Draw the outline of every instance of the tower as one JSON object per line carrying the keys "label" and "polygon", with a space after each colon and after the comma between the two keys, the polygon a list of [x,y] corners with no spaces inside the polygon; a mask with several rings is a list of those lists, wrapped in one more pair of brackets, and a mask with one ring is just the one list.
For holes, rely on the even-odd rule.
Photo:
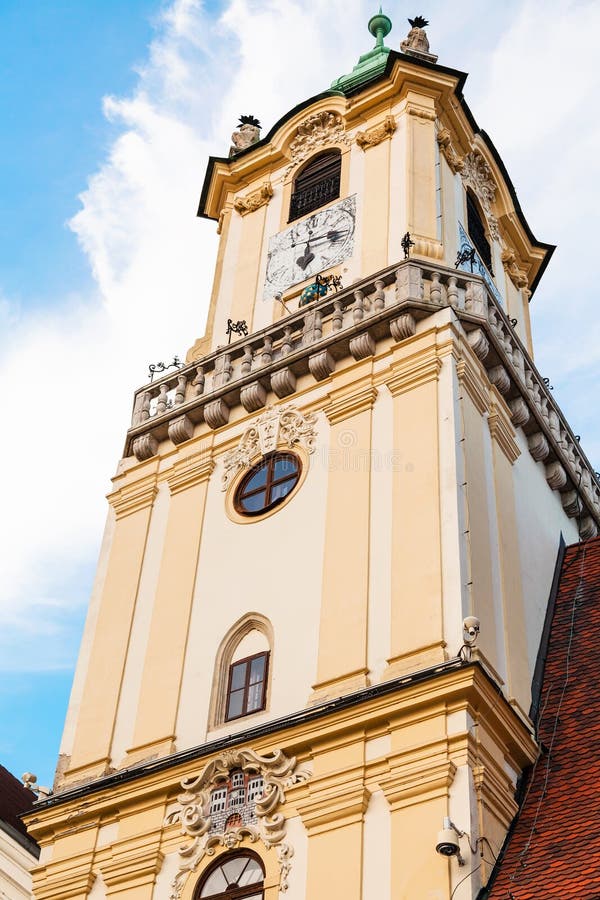
{"label": "tower", "polygon": [[108,521],[61,750],[55,795],[39,804],[28,825],[43,851],[34,884],[36,898],[259,898],[426,898],[473,897],[490,872],[490,854],[475,858],[470,846],[498,849],[515,812],[515,780],[536,753],[529,716],[537,652],[560,541],[594,535],[600,512],[597,478],[533,363],[528,304],[553,249],[533,238],[507,173],[488,136],[479,129],[463,97],[464,74],[437,64],[419,17],[398,54],[384,45],[392,23],[381,12],[369,22],[376,45],[327,90],[290,111],[262,139],[256,118],[243,116],[228,157],[210,158],[198,213],[218,222],[220,245],[206,336],[194,343],[184,364],[135,392],[133,417],[109,501]]}

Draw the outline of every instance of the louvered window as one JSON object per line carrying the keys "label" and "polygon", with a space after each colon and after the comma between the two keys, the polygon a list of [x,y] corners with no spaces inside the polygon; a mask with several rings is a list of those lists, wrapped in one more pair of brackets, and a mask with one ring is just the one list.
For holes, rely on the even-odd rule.
{"label": "louvered window", "polygon": [[467,222],[469,235],[481,259],[491,274],[493,275],[490,244],[487,238],[483,222],[476,204],[470,193],[467,191]]}
{"label": "louvered window", "polygon": [[320,154],[311,159],[297,176],[294,183],[290,206],[289,222],[295,220],[339,197],[340,193],[341,163],[341,152],[337,150],[332,150]]}

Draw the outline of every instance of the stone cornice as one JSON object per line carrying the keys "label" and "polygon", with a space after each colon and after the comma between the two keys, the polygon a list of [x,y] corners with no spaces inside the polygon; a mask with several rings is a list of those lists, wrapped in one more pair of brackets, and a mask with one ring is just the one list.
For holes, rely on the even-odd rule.
{"label": "stone cornice", "polygon": [[176,463],[165,476],[172,496],[200,483],[208,481],[215,467],[215,463],[210,450],[202,450],[181,461]]}
{"label": "stone cornice", "polygon": [[501,400],[500,403],[492,401],[491,407],[488,418],[488,423],[491,436],[503,452],[512,465],[522,453],[516,439],[516,433],[510,422],[509,418]]}
{"label": "stone cornice", "polygon": [[370,386],[356,391],[351,390],[346,393],[340,395],[334,394],[330,394],[330,402],[322,409],[331,425],[345,420],[364,411],[372,409],[376,401],[378,394],[377,388]]}
{"label": "stone cornice", "polygon": [[309,785],[308,796],[296,802],[296,807],[309,836],[362,821],[369,802],[370,792],[364,783],[364,773],[362,770],[349,779],[346,773],[339,773],[333,784],[329,784],[329,779],[325,779],[325,787],[321,786],[318,781]]}
{"label": "stone cornice", "polygon": [[447,758],[447,749],[446,754],[442,754],[437,758],[426,755],[408,765],[397,762],[391,769],[390,774],[380,779],[380,785],[392,810],[400,809],[432,799],[449,796],[449,790],[454,778],[457,768],[453,761]]}
{"label": "stone cornice", "polygon": [[120,519],[152,506],[157,493],[156,475],[152,474],[139,481],[120,488],[106,497],[115,511],[116,518]]}
{"label": "stone cornice", "polygon": [[155,836],[144,835],[121,843],[116,843],[112,845],[110,858],[101,864],[100,869],[105,883],[108,888],[127,885],[127,889],[132,890],[146,884],[153,884],[156,876],[160,870],[163,859],[163,854],[159,849]]}
{"label": "stone cornice", "polygon": [[411,358],[398,364],[394,364],[391,368],[391,376],[385,382],[391,394],[396,396],[407,392],[431,382],[437,382],[443,365],[436,348],[416,358]]}
{"label": "stone cornice", "polygon": [[[240,732],[199,747],[173,754],[167,758],[136,766],[77,788],[67,789],[39,804],[27,818],[29,833],[39,842],[51,840],[54,832],[76,817],[78,828],[101,815],[106,821],[132,806],[139,810],[140,800],[163,804],[177,793],[180,780],[197,771],[199,760],[209,760],[226,749],[251,745],[259,752],[269,752],[277,744],[299,754],[301,760],[306,759],[307,748],[326,746],[328,741],[339,741],[344,735],[355,741],[371,729],[387,731],[415,721],[423,721],[443,715],[445,710],[466,709],[477,722],[481,718],[504,751],[509,764],[516,770],[534,761],[536,749],[525,725],[499,691],[498,687],[477,663],[465,665],[453,661],[392,681],[369,687],[355,693]],[[325,791],[325,782],[317,779]]]}
{"label": "stone cornice", "polygon": [[489,386],[482,381],[481,375],[472,362],[467,356],[463,356],[456,365],[457,374],[459,382],[475,405],[480,414],[486,413],[489,408]]}
{"label": "stone cornice", "polygon": [[37,868],[33,874],[33,890],[36,900],[69,900],[69,898],[76,898],[87,897],[92,887],[96,877],[95,873],[90,871],[90,862],[85,860],[76,865],[70,860],[62,863],[69,868],[65,871],[61,871],[55,864]]}

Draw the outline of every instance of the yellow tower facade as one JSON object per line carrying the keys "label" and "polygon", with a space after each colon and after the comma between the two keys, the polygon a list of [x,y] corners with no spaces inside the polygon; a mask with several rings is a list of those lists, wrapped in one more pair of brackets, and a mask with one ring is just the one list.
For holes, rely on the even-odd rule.
{"label": "yellow tower facade", "polygon": [[108,520],[64,733],[54,795],[38,805],[27,825],[43,850],[33,879],[36,900],[122,897],[134,900],[275,900],[283,892],[291,900],[450,900],[476,897],[515,813],[516,779],[537,754],[529,716],[537,655],[559,546],[597,533],[600,491],[594,472],[533,362],[528,303],[553,249],[533,238],[500,157],[463,99],[464,74],[438,65],[419,18],[398,53],[384,47],[390,21],[380,13],[369,24],[377,43],[351,73],[283,117],[262,139],[255,119],[244,117],[227,158],[210,158],[198,213],[217,221],[220,243],[206,336],[193,343],[185,364],[140,389],[109,501]]}

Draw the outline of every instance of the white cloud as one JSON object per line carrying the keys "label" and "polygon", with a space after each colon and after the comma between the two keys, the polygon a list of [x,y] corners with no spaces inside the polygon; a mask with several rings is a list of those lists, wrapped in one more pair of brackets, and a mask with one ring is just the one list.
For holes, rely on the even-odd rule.
{"label": "white cloud", "polygon": [[[293,105],[323,90],[373,43],[365,27],[377,4],[363,0],[314,0],[309,7],[293,0],[230,0],[217,20],[196,0],[176,0],[163,12],[133,95],[105,98],[104,109],[119,134],[81,197],[82,208],[71,223],[95,277],[97,293],[58,301],[53,312],[24,316],[17,306],[0,297],[1,390],[6,433],[0,452],[7,473],[0,530],[0,665],[6,668],[68,666],[73,659],[72,610],[82,609],[105,513],[104,495],[121,450],[134,388],[144,381],[148,363],[184,352],[202,332],[210,290],[216,241],[214,225],[194,217],[208,154],[227,154],[229,135],[240,113],[258,115],[266,130]],[[598,4],[575,2],[486,4],[465,0],[450,7],[439,0],[430,9],[432,47],[443,64],[472,70],[466,91],[481,125],[490,132],[510,170],[534,230],[542,240],[560,240],[563,246],[535,300],[544,373],[570,373],[575,385],[584,368],[599,368],[597,329],[594,318],[595,276],[585,257],[596,240],[598,212],[588,184],[598,181],[597,126],[591,111],[599,86],[592,55],[580,46],[593,46],[600,30]],[[397,4],[389,4],[395,27],[388,44],[397,48],[408,27]],[[548,323],[557,327],[555,344]]]}

